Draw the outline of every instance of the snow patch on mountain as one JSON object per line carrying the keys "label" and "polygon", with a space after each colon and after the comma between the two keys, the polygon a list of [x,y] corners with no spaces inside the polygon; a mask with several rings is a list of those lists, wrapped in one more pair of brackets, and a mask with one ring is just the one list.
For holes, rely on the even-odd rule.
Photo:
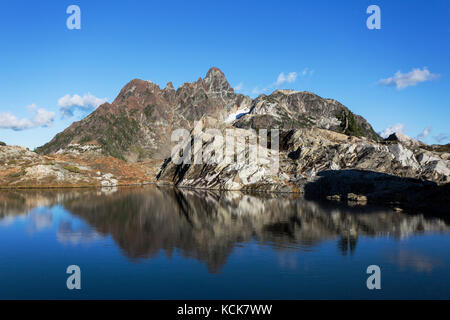
{"label": "snow patch on mountain", "polygon": [[230,114],[225,121],[226,123],[230,123],[238,119],[244,115],[248,114],[250,111],[250,109],[248,108],[242,108],[244,109],[240,109],[235,112]]}

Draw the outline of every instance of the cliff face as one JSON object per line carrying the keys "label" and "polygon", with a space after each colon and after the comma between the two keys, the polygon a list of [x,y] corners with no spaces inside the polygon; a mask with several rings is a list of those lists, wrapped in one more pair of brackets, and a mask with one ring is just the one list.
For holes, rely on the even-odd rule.
{"label": "cliff face", "polygon": [[[409,204],[409,208],[427,207],[434,203],[436,210],[443,211],[449,210],[450,154],[443,152],[430,152],[424,144],[416,143],[411,139],[402,142],[394,136],[390,140],[379,142],[362,137],[355,137],[315,127],[280,131],[279,150],[271,161],[278,161],[277,165],[270,161],[259,163],[253,161],[229,163],[226,158],[214,158],[214,154],[203,154],[203,164],[183,163],[177,164],[170,159],[164,164],[158,176],[159,182],[173,184],[184,187],[224,190],[247,190],[293,192],[302,193],[307,197],[358,202],[362,204],[369,203]],[[209,146],[216,140],[203,130],[194,129],[187,144],[194,140],[204,141],[202,150],[218,148]],[[204,128],[216,128],[225,136],[226,129],[232,129],[230,125],[224,126],[223,122],[205,117],[198,125]],[[244,148],[245,140],[237,138],[236,143],[237,157],[249,159],[249,148]],[[233,132],[236,137],[251,136],[250,130],[240,129]],[[256,140],[249,140],[254,149],[268,147],[260,144]],[[195,158],[195,151],[191,158]]]}

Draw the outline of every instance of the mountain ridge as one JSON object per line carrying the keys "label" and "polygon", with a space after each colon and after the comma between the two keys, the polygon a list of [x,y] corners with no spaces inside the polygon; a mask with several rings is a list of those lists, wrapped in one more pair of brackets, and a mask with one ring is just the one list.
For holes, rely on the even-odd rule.
{"label": "mountain ridge", "polygon": [[[148,158],[165,159],[170,155],[170,135],[172,130],[180,128],[191,130],[196,122],[206,115],[224,121],[230,114],[246,107],[250,112],[234,122],[235,127],[256,129],[263,128],[295,129],[314,126],[351,135],[357,135],[380,141],[381,139],[366,120],[361,116],[353,114],[349,109],[333,99],[324,99],[312,93],[298,91],[278,90],[267,96],[261,95],[254,99],[235,92],[228,82],[224,73],[218,67],[211,67],[205,77],[193,82],[186,82],[176,89],[170,81],[162,90],[158,85],[147,80],[133,79],[124,86],[112,103],[104,103],[82,120],[75,122],[43,146],[36,148],[36,152],[43,154],[55,153],[73,144],[96,144],[101,146],[104,154],[130,161],[137,161]],[[274,112],[267,113],[267,107]]]}

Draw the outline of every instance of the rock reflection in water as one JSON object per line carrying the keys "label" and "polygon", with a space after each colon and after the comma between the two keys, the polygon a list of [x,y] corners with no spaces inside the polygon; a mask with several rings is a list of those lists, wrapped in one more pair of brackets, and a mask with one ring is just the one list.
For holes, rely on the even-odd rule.
{"label": "rock reflection in water", "polygon": [[[170,257],[176,249],[184,257],[192,257],[206,264],[210,272],[217,273],[226,262],[235,245],[253,241],[279,249],[312,250],[323,240],[336,240],[338,249],[345,255],[355,253],[359,236],[389,236],[400,238],[418,233],[449,230],[449,225],[441,219],[432,217],[394,212],[388,209],[340,207],[326,203],[307,201],[292,195],[274,194],[246,194],[235,192],[216,192],[152,187],[122,188],[111,191],[84,190],[68,191],[15,191],[1,192],[0,197],[4,205],[0,209],[0,218],[26,213],[34,207],[61,204],[69,212],[87,222],[96,232],[105,235],[111,235],[124,254],[131,259],[150,258],[156,256],[162,250]],[[87,236],[92,237],[92,232],[77,232],[78,237]]]}

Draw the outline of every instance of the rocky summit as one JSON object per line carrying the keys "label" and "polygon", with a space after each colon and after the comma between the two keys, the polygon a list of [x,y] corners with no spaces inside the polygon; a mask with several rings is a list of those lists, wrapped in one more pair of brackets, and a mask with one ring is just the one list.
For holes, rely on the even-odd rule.
{"label": "rocky summit", "polygon": [[[432,206],[441,211],[449,210],[450,150],[448,146],[430,146],[401,134],[394,134],[385,140],[380,137],[365,118],[354,113],[336,100],[323,98],[313,93],[288,90],[277,90],[269,95],[261,95],[254,99],[235,92],[228,82],[223,72],[216,68],[211,68],[204,77],[195,82],[182,84],[177,90],[170,82],[163,89],[149,81],[134,79],[127,84],[112,103],[105,103],[81,121],[76,122],[34,152],[18,147],[0,146],[0,158],[5,171],[0,177],[0,184],[7,187],[57,185],[114,185],[148,183],[170,184],[182,187],[224,190],[293,192],[303,194],[307,197],[321,198],[361,205],[369,203],[389,203],[400,209],[406,205],[416,208]],[[177,163],[170,157],[173,149],[172,132],[184,128],[188,136],[181,144],[181,149],[189,151],[194,158],[198,152],[193,145],[198,140],[202,150],[217,150],[218,137],[206,129],[214,129],[216,134],[226,136],[230,129],[240,142],[236,143],[237,157],[249,158],[249,148],[253,147],[270,154],[271,146],[277,143],[279,147],[276,153],[277,165],[270,161],[249,161],[242,163],[212,158],[214,153],[201,155],[203,163]],[[269,134],[267,141],[245,139],[261,129],[278,130],[277,139]]]}

